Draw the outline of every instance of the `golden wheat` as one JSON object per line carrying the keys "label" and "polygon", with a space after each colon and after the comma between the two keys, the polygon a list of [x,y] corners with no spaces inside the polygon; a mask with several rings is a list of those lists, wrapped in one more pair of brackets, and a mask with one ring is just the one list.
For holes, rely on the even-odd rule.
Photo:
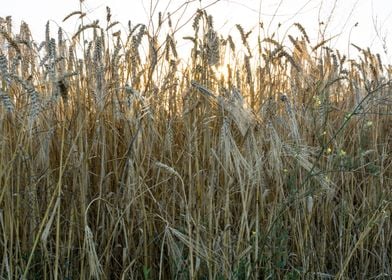
{"label": "golden wheat", "polygon": [[[391,278],[392,212],[391,172],[391,66],[381,64],[381,56],[357,45],[359,56],[354,60],[327,46],[331,38],[312,43],[303,25],[294,23],[296,34],[288,34],[282,40],[259,26],[258,51],[252,55],[255,29],[246,32],[241,25],[236,25],[237,42],[233,33],[222,37],[206,10],[196,10],[189,34],[182,39],[174,37],[176,14],[158,14],[158,32],[149,25],[128,23],[127,31],[109,32],[118,25],[107,7],[105,30],[95,21],[84,23],[88,20],[83,10],[70,13],[62,21],[73,19],[81,25],[71,37],[60,28],[54,37],[48,21],[43,43],[34,42],[27,24],[22,23],[19,34],[13,34],[11,18],[0,19],[0,87],[0,279],[316,279],[327,278],[354,279]],[[179,46],[186,40],[191,42],[190,57],[185,57]]]}

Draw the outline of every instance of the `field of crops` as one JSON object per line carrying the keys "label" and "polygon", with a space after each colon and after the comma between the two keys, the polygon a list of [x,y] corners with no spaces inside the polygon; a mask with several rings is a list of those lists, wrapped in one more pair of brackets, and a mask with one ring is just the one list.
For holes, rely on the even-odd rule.
{"label": "field of crops", "polygon": [[[360,56],[355,60],[350,60],[337,50],[328,47],[328,39],[312,42],[300,23],[294,24],[285,37],[278,39],[265,33],[262,25],[251,32],[236,24],[232,36],[223,37],[214,28],[213,16],[202,10],[195,11],[191,32],[186,38],[176,38],[169,15],[160,15],[155,21],[166,33],[154,33],[144,24],[129,24],[127,32],[117,32],[119,23],[112,20],[109,8],[106,22],[85,22],[82,11],[73,12],[63,20],[81,23],[78,32],[68,34],[47,23],[46,38],[42,43],[34,41],[27,23],[15,28],[10,16],[0,20],[0,279],[392,279],[392,81],[392,67],[382,63],[380,56],[358,45]],[[190,43],[189,57],[184,57],[176,46],[181,39]],[[256,47],[250,45],[251,38],[257,42]]]}

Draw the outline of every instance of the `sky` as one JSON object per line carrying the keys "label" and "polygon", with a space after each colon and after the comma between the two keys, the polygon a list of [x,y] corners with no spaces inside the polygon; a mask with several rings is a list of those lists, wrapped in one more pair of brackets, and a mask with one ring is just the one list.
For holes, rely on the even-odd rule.
{"label": "sky", "polygon": [[[385,63],[392,63],[392,0],[240,0],[96,0],[85,0],[81,2],[77,0],[11,0],[1,6],[0,17],[11,15],[16,29],[22,20],[28,23],[36,41],[42,41],[44,37],[45,25],[49,19],[52,32],[52,36],[56,36],[57,29],[60,25],[71,37],[77,31],[80,21],[75,17],[63,22],[64,17],[74,11],[83,10],[87,15],[84,20],[85,24],[100,18],[101,25],[105,26],[106,10],[107,5],[111,8],[112,20],[122,22],[113,31],[120,29],[127,30],[128,19],[134,24],[140,23],[149,24],[149,19],[153,18],[156,25],[159,11],[164,14],[171,13],[173,24],[178,27],[178,47],[186,46],[186,40],[181,40],[182,36],[192,35],[191,22],[183,27],[194,15],[197,8],[206,8],[208,13],[213,15],[215,27],[221,34],[238,34],[234,24],[241,24],[246,31],[254,30],[255,35],[258,31],[259,22],[263,22],[264,30],[264,36],[270,35],[276,31],[280,37],[298,32],[291,24],[298,22],[305,28],[314,46],[320,41],[320,30],[326,29],[325,38],[334,38],[329,42],[328,47],[336,48],[355,59],[358,55],[358,51],[350,45],[352,43],[362,48],[370,47],[373,52],[381,54]],[[150,24],[150,28],[157,27]]]}

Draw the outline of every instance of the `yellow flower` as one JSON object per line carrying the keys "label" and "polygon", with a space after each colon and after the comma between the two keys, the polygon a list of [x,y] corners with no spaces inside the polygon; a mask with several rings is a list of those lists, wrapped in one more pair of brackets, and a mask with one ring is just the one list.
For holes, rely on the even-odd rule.
{"label": "yellow flower", "polygon": [[319,97],[317,96],[315,96],[313,97],[315,101],[315,105],[318,106],[322,105],[321,104],[321,101]]}
{"label": "yellow flower", "polygon": [[333,151],[332,150],[329,146],[326,151],[328,155],[329,154]]}

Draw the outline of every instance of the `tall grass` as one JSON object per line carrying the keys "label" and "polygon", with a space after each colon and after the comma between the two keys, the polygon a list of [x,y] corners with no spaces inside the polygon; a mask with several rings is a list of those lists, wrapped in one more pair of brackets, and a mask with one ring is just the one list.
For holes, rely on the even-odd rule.
{"label": "tall grass", "polygon": [[[97,22],[83,24],[84,13],[80,10],[69,15],[64,19],[81,21],[81,27],[75,34],[55,33],[47,24],[45,41],[40,44],[34,42],[26,23],[22,23],[19,31],[13,31],[11,18],[0,19],[0,76],[1,80],[0,135],[0,279],[355,279],[387,279],[392,277],[391,171],[392,157],[391,78],[392,68],[382,64],[380,57],[362,48],[358,60],[347,60],[339,51],[328,48],[325,42],[311,42],[301,24],[295,24],[286,39],[280,42],[272,36],[259,36],[256,51],[250,47],[249,39],[252,34],[237,24],[238,33],[225,39],[214,29],[213,18],[202,10],[198,10],[192,24],[194,33],[184,39],[191,41],[191,53],[188,59],[179,56],[173,31],[164,36],[152,33],[144,24],[130,25],[126,36],[116,31],[108,8],[106,29]],[[172,22],[159,16],[159,28]]]}

